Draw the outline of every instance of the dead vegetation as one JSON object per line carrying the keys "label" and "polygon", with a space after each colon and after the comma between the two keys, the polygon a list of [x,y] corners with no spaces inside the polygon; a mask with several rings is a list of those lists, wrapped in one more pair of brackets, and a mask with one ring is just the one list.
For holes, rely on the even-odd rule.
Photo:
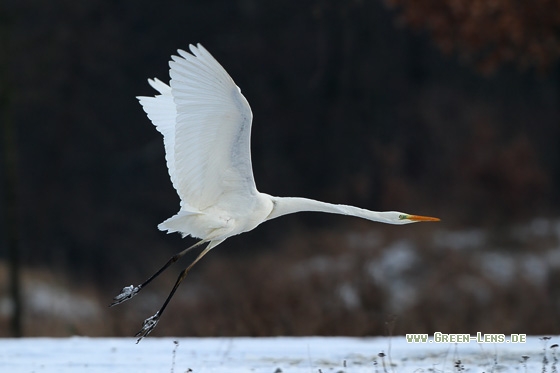
{"label": "dead vegetation", "polygon": [[[357,336],[387,335],[387,320],[394,318],[391,334],[444,332],[449,333],[504,333],[547,334],[560,332],[558,295],[560,268],[560,255],[556,255],[560,234],[560,221],[542,219],[510,230],[512,244],[500,247],[485,231],[446,231],[439,227],[414,227],[403,236],[397,229],[339,230],[317,230],[308,235],[295,235],[287,237],[268,250],[258,247],[241,255],[232,255],[218,249],[191,274],[172,302],[154,335],[199,336],[347,335]],[[130,336],[136,332],[144,318],[158,308],[172,285],[181,263],[133,300],[116,308],[107,308],[112,295],[97,288],[92,284],[75,286],[68,279],[40,270],[26,270],[24,282],[25,312],[25,334],[29,336],[54,335],[109,335]],[[7,323],[9,307],[3,306],[2,324]],[[124,284],[113,284],[115,289]]]}

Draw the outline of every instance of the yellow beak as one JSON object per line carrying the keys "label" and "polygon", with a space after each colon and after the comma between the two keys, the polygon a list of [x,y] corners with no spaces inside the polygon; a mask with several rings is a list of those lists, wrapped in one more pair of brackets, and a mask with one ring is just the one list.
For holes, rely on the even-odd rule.
{"label": "yellow beak", "polygon": [[407,215],[406,219],[407,218],[409,220],[421,222],[436,222],[441,220],[438,218],[425,216],[415,215]]}

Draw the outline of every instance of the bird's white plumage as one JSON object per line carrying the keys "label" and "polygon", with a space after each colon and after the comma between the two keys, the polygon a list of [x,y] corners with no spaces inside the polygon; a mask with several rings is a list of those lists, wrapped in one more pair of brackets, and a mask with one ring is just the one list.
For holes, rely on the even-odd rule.
{"label": "bird's white plumage", "polygon": [[161,94],[154,97],[138,97],[139,100],[149,118],[163,136],[164,140],[165,156],[171,180],[175,189],[178,190],[179,186],[175,170],[175,153],[174,149],[175,139],[175,131],[177,112],[170,87],[156,78],[148,80],[149,84]]}
{"label": "bird's white plumage", "polygon": [[231,219],[237,216],[250,215],[258,205],[255,197],[257,193],[252,171],[250,148],[250,135],[252,116],[249,104],[230,76],[208,51],[199,44],[195,46],[190,45],[191,54],[182,50],[178,51],[179,56],[172,56],[170,63],[170,87],[157,79],[149,80],[151,86],[161,93],[154,97],[139,97],[139,101],[158,130],[163,134],[167,165],[172,183],[181,200],[181,209],[178,214],[159,225],[160,229],[206,239],[217,239],[239,230],[240,223]]}
{"label": "bird's white plumage", "polygon": [[253,196],[256,192],[250,157],[250,134],[252,115],[249,105],[232,79],[218,62],[200,44],[189,48],[194,55],[180,50],[170,63],[170,87],[156,79],[150,84],[162,94],[154,98],[144,97],[139,98],[149,117],[164,137],[167,164],[172,182],[180,197],[182,210],[186,212],[199,212],[220,204],[227,198],[247,198]]}
{"label": "bird's white plumage", "polygon": [[183,203],[202,211],[212,206],[219,205],[224,198],[243,197],[257,193],[253,177],[250,154],[250,134],[252,115],[249,105],[232,79],[222,67],[202,46],[190,47],[194,55],[179,50],[180,57],[174,57],[170,63],[171,89],[177,112],[175,135],[175,170],[178,180],[178,192]]}
{"label": "bird's white plumage", "polygon": [[189,46],[191,53],[179,50],[179,56],[172,56],[170,63],[170,86],[156,79],[148,81],[160,94],[153,97],[139,97],[140,103],[158,130],[163,134],[167,163],[171,180],[181,199],[181,208],[179,213],[160,224],[159,229],[176,232],[214,242],[221,242],[229,237],[252,229],[264,221],[287,214],[302,211],[317,211],[354,216],[392,224],[404,224],[417,221],[418,216],[392,212],[377,212],[344,205],[337,205],[301,198],[288,198],[272,197],[257,191],[252,171],[250,148],[250,138],[252,115],[249,104],[230,76],[205,48],[198,44]]}

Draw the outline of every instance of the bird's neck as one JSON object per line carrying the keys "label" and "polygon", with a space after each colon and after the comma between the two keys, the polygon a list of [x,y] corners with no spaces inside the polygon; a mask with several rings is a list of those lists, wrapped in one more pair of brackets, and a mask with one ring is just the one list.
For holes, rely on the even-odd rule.
{"label": "bird's neck", "polygon": [[305,198],[293,197],[271,197],[274,205],[273,209],[266,220],[269,220],[288,214],[306,211],[313,212],[321,212],[345,215],[349,215],[373,221],[384,222],[388,222],[386,218],[383,216],[383,212],[372,211],[348,205],[332,204]]}

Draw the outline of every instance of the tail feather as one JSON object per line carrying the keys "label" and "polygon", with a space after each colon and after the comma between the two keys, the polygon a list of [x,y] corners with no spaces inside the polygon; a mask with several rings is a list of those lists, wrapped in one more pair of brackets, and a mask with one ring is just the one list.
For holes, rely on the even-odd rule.
{"label": "tail feather", "polygon": [[158,225],[158,229],[162,231],[167,231],[167,234],[177,232],[181,234],[183,238],[191,234],[190,232],[186,232],[185,228],[189,227],[189,218],[198,213],[181,210],[175,215],[169,218],[163,222]]}

